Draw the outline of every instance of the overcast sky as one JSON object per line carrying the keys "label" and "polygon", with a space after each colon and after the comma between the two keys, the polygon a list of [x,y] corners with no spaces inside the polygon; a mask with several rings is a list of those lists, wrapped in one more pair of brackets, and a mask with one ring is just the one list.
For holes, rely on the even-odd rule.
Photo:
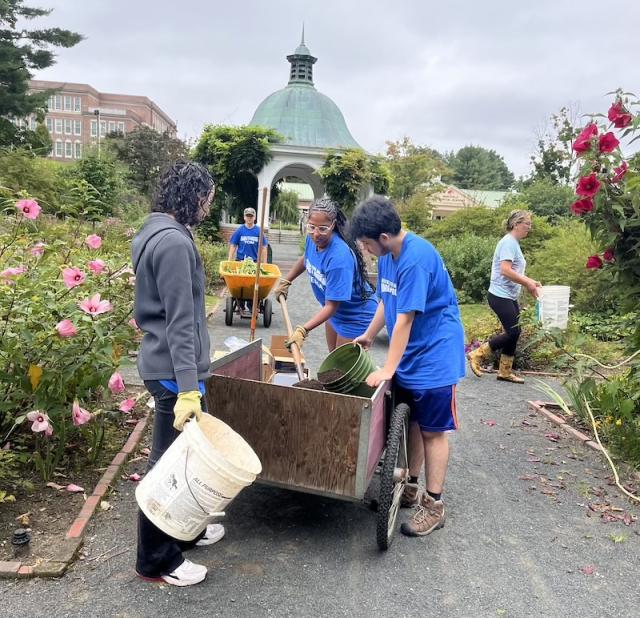
{"label": "overcast sky", "polygon": [[606,93],[619,87],[640,91],[640,0],[619,0],[615,3],[562,0],[450,0],[444,3],[425,0],[397,0],[393,9],[390,0],[325,0],[314,2],[279,0],[180,0],[28,0],[26,4],[55,9],[43,23],[75,30],[87,38],[71,50],[60,50],[56,64],[35,78],[88,83],[100,91],[149,96],[177,122],[180,138],[197,138],[205,123],[248,124],[257,105],[270,93],[287,85],[289,65],[284,57],[296,48],[304,20],[307,46],[318,59],[313,71],[316,88],[337,102],[355,139],[370,153],[384,152],[385,141],[410,136],[415,143],[447,151],[472,143],[497,150],[517,176],[527,173],[537,133],[546,126],[549,115],[565,104],[582,113],[608,110],[609,100]]}

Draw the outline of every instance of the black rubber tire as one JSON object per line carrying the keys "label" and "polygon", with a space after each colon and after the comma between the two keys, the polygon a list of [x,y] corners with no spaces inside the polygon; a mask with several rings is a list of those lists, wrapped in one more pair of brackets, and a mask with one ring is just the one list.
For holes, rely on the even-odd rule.
{"label": "black rubber tire", "polygon": [[231,326],[233,322],[234,301],[232,297],[226,297],[225,314],[225,323],[227,326]]}
{"label": "black rubber tire", "polygon": [[263,324],[265,328],[269,328],[271,324],[273,311],[272,307],[272,303],[270,299],[265,299],[263,302]]}
{"label": "black rubber tire", "polygon": [[[405,404],[398,404],[392,413],[380,478],[380,493],[378,501],[378,509],[376,531],[376,540],[380,550],[387,550],[390,546],[398,526],[398,515],[400,499],[408,477],[408,425],[409,407]],[[401,481],[394,481],[394,472],[396,468],[405,468],[405,473]]]}

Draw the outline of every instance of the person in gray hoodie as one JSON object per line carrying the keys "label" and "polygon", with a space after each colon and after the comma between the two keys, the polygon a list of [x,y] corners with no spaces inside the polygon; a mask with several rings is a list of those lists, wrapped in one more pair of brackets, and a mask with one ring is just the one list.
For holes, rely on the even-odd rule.
{"label": "person in gray hoodie", "polygon": [[[152,468],[179,434],[187,420],[193,416],[200,419],[203,404],[204,380],[208,375],[210,363],[210,344],[206,321],[204,268],[190,229],[202,222],[207,215],[214,195],[214,182],[207,169],[196,163],[180,161],[170,167],[160,178],[150,214],[132,242],[132,261],[136,277],[135,284],[134,318],[144,334],[138,356],[138,371],[155,402],[152,446],[147,469]],[[144,579],[183,586],[199,583],[206,577],[207,569],[184,558],[181,552],[196,545],[210,545],[224,537],[224,526],[211,523],[201,536],[188,543],[181,542],[162,532],[140,510],[138,521],[137,574]]]}

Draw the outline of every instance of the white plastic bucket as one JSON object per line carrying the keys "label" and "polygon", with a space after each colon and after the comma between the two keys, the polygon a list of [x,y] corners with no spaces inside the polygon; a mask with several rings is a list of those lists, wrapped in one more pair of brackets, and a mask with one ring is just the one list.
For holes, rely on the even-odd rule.
{"label": "white plastic bucket", "polygon": [[184,429],[138,486],[135,494],[139,507],[151,521],[166,534],[183,541],[193,540],[238,494],[242,489],[250,485],[261,471],[261,464],[256,454],[243,438],[222,421],[208,414],[203,414],[199,422],[192,420],[185,424]]}
{"label": "white plastic bucket", "polygon": [[549,285],[541,287],[538,302],[538,316],[544,328],[557,328],[563,330],[567,328],[570,297],[570,286]]}

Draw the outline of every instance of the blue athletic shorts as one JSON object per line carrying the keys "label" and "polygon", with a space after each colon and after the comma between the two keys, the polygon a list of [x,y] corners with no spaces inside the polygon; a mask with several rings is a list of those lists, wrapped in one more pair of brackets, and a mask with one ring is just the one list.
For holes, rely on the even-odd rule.
{"label": "blue athletic shorts", "polygon": [[411,409],[410,421],[418,423],[422,431],[431,432],[441,432],[454,430],[458,428],[456,397],[456,386],[452,385],[432,389],[420,390],[411,390],[395,385],[395,404],[406,403]]}

